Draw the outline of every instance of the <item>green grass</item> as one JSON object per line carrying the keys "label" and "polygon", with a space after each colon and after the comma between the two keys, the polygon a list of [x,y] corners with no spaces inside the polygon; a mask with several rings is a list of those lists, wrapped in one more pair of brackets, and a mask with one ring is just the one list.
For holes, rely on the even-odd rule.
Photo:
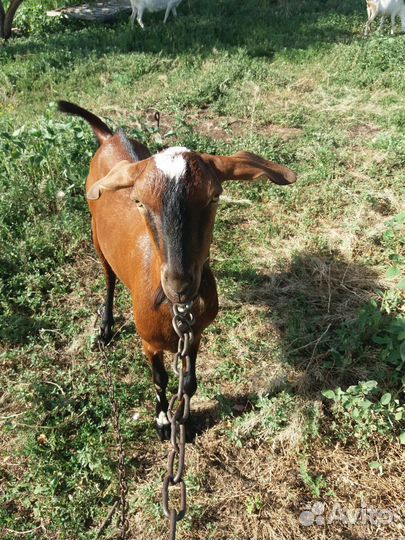
{"label": "green grass", "polygon": [[[162,13],[145,15],[146,30],[131,30],[126,16],[109,25],[49,20],[42,13],[61,2],[26,0],[14,20],[19,36],[0,46],[0,363],[0,537],[13,539],[19,531],[27,538],[94,538],[117,494],[116,454],[104,373],[95,345],[96,314],[104,295],[103,274],[91,244],[89,216],[84,196],[84,182],[96,145],[90,130],[79,120],[61,116],[53,103],[58,99],[70,99],[100,114],[113,127],[121,126],[154,150],[176,144],[216,154],[248,149],[297,170],[299,181],[289,189],[266,184],[227,183],[215,226],[212,265],[219,285],[221,311],[204,336],[198,363],[199,390],[193,400],[199,437],[188,449],[187,483],[190,495],[187,518],[178,525],[183,538],[263,537],[322,538],[323,528],[300,529],[298,518],[304,505],[318,499],[360,506],[360,501],[377,508],[399,507],[403,479],[405,319],[403,268],[404,262],[404,39],[399,35],[375,34],[363,39],[366,11],[360,1],[184,1],[178,10],[179,18],[162,25]],[[160,504],[160,489],[168,450],[158,442],[153,428],[154,396],[150,373],[133,326],[129,295],[118,286],[115,318],[120,332],[110,352],[120,405],[128,461],[131,538],[154,538],[168,535]],[[389,524],[378,529],[379,537],[390,538],[400,530]],[[336,523],[330,526],[335,538],[347,538],[348,530]],[[152,119],[155,109],[161,112],[162,126],[159,132]],[[115,538],[114,522],[104,535]],[[371,538],[375,531],[358,533]]]}

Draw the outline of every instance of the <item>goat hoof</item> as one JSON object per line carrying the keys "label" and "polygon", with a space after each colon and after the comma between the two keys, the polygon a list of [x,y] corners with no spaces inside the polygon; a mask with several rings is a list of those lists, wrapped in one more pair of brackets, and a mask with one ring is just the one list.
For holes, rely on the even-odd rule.
{"label": "goat hoof", "polygon": [[170,440],[171,436],[171,428],[170,424],[166,425],[160,425],[156,422],[156,430],[158,434],[159,438],[161,442],[168,440]]}
{"label": "goat hoof", "polygon": [[99,314],[101,317],[101,321],[99,329],[99,338],[104,345],[107,345],[111,340],[113,336],[113,327],[115,322],[113,318],[105,316],[103,308],[100,308]]}
{"label": "goat hoof", "polygon": [[195,426],[192,421],[190,417],[185,424],[186,432],[186,443],[193,443],[195,442],[196,434],[196,430]]}
{"label": "goat hoof", "polygon": [[170,440],[171,434],[171,426],[169,421],[167,417],[167,413],[161,409],[157,414],[156,421],[156,429],[159,437],[161,441]]}
{"label": "goat hoof", "polygon": [[112,327],[111,325],[101,325],[100,328],[99,338],[101,342],[105,345],[107,345],[111,340],[113,336]]}
{"label": "goat hoof", "polygon": [[[171,439],[171,424],[165,425],[161,425],[156,422],[156,430],[158,434],[159,438],[161,442]],[[194,443],[196,436],[196,431],[194,426],[188,421],[185,426],[186,428],[186,443]]]}

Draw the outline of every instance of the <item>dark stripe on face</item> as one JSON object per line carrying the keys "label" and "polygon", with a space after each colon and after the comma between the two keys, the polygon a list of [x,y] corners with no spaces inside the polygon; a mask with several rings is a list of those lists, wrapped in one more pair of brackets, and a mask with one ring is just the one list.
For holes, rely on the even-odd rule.
{"label": "dark stripe on face", "polygon": [[187,263],[190,263],[189,250],[189,239],[190,233],[188,225],[187,196],[186,186],[182,183],[173,181],[168,183],[167,188],[163,196],[163,218],[162,222],[164,238],[166,239],[166,254],[168,262],[172,268],[182,274],[187,267]]}

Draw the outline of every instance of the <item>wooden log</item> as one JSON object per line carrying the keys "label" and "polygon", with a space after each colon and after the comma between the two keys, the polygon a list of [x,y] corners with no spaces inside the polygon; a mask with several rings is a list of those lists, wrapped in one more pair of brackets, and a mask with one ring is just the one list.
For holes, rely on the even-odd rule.
{"label": "wooden log", "polygon": [[87,3],[80,5],[52,10],[47,12],[47,16],[52,17],[65,17],[84,20],[102,22],[107,22],[111,20],[121,13],[130,12],[131,10],[131,6],[129,0],[109,0],[102,2],[97,2]]}

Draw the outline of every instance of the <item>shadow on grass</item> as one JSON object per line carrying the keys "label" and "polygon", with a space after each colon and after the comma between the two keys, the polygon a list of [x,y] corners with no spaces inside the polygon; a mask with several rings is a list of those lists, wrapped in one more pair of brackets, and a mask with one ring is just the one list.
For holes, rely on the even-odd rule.
{"label": "shadow on grass", "polygon": [[384,349],[389,352],[389,344],[378,343],[382,335],[389,335],[397,322],[395,316],[382,313],[376,300],[378,291],[381,287],[377,274],[368,267],[319,253],[304,253],[295,257],[289,268],[271,275],[259,274],[249,270],[245,272],[221,272],[218,277],[232,278],[241,285],[231,299],[239,303],[267,307],[267,317],[279,336],[285,362],[294,367],[302,375],[294,390],[300,393],[319,395],[319,390],[332,386],[356,384],[360,380],[374,379],[389,386],[396,384],[394,373],[397,361],[381,360]]}
{"label": "shadow on grass", "polygon": [[52,54],[55,63],[60,51],[61,63],[57,67],[71,69],[72,65],[97,52],[97,56],[110,52],[129,53],[133,51],[175,56],[183,52],[191,52],[212,54],[213,48],[220,50],[231,50],[243,47],[250,56],[272,58],[277,51],[304,49],[330,43],[353,40],[352,23],[346,17],[357,14],[360,18],[365,10],[353,0],[334,1],[306,0],[279,1],[257,0],[202,0],[198,2],[183,2],[179,9],[179,17],[175,20],[171,18],[165,26],[162,22],[163,13],[146,14],[144,20],[146,27],[143,32],[137,25],[132,31],[129,24],[129,17],[123,16],[111,25],[65,21],[63,31],[47,33],[43,38],[11,40],[6,48],[11,55]]}
{"label": "shadow on grass", "polygon": [[21,313],[14,313],[13,315],[0,317],[0,342],[7,343],[14,346],[27,344],[33,337],[38,335],[40,331],[46,324],[44,320],[28,315]]}

